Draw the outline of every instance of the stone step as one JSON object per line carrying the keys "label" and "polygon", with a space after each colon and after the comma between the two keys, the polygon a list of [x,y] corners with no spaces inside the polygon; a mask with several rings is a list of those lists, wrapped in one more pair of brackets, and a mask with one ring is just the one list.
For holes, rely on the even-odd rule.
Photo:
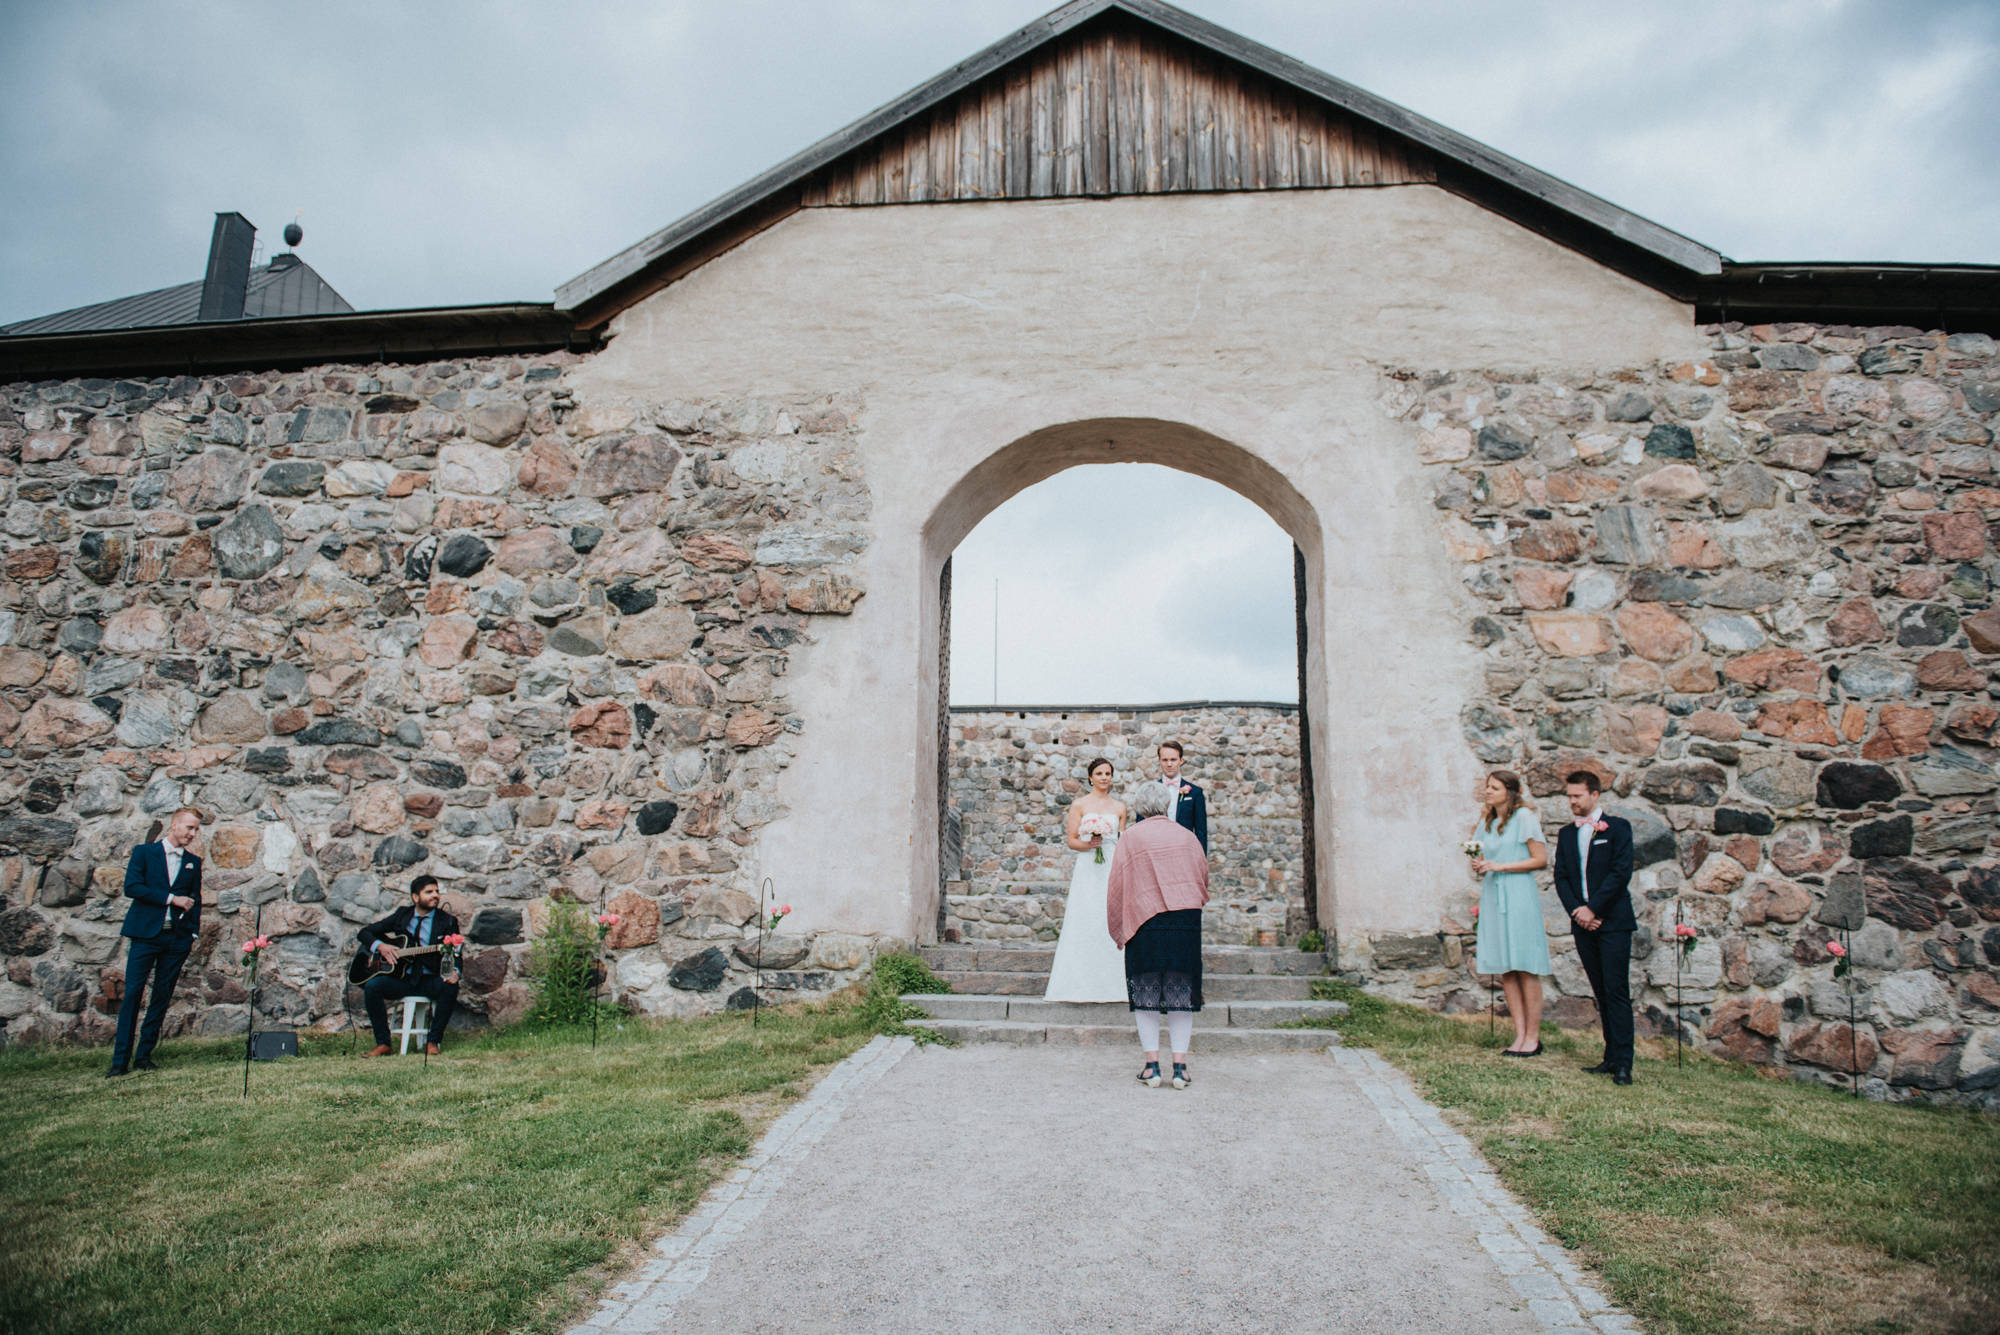
{"label": "stone step", "polygon": [[[1137,1054],[1137,1038],[1132,1025],[1070,1025],[1035,1022],[932,1019],[910,1021],[961,1043],[982,1043],[1088,1045],[1126,1048]],[[1289,1030],[1285,1029],[1195,1028],[1190,1051],[1197,1056],[1246,1053],[1322,1051],[1341,1042],[1339,1033],[1321,1029]]]}
{"label": "stone step", "polygon": [[[1204,973],[1291,976],[1321,976],[1329,971],[1328,961],[1324,953],[1307,953],[1294,949],[1211,945],[1203,948]],[[1047,972],[1052,966],[1055,951],[1049,947],[935,946],[921,948],[921,956],[934,971],[1003,972]]]}
{"label": "stone step", "polygon": [[[1220,974],[1205,972],[1203,982],[1205,999],[1212,1001],[1256,1000],[1301,1002],[1310,999],[1312,978],[1299,976],[1236,974]],[[1047,991],[1048,972],[1005,972],[958,970],[934,970],[958,994],[1040,998]]]}
{"label": "stone step", "polygon": [[[939,1020],[1008,1021],[1062,1025],[1111,1026],[1129,1023],[1130,1012],[1124,1003],[1086,1003],[1060,1002],[1003,995],[907,994],[901,1000],[920,1007]],[[1346,1004],[1332,1001],[1261,1000],[1210,1001],[1196,1017],[1197,1027],[1214,1028],[1262,1029],[1303,1020],[1335,1018],[1349,1013]]]}

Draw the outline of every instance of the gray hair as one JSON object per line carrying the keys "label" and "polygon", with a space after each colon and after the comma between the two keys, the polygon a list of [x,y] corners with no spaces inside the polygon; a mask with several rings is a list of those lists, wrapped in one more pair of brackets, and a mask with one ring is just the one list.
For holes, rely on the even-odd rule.
{"label": "gray hair", "polygon": [[1157,783],[1144,783],[1128,796],[1128,809],[1132,819],[1137,820],[1166,814],[1169,808],[1170,796],[1164,785]]}

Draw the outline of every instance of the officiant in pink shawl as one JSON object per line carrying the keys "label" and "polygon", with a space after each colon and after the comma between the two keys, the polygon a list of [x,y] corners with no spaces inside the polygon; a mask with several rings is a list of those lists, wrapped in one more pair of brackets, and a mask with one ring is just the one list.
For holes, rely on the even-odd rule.
{"label": "officiant in pink shawl", "polygon": [[1159,1034],[1162,1017],[1167,1021],[1172,1054],[1172,1086],[1182,1090],[1192,1082],[1187,1070],[1193,1013],[1202,1009],[1201,958],[1202,908],[1208,900],[1208,857],[1194,834],[1165,817],[1169,798],[1161,784],[1143,784],[1127,799],[1133,823],[1122,836],[1109,878],[1106,920],[1111,937],[1124,953],[1128,999],[1147,1062],[1137,1077],[1151,1088],[1160,1086]]}

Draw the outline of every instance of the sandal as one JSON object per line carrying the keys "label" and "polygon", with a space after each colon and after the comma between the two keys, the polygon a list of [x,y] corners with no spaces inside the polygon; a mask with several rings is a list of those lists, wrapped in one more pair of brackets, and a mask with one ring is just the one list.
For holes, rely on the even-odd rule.
{"label": "sandal", "polygon": [[1172,1085],[1177,1090],[1186,1089],[1192,1082],[1184,1063],[1174,1063],[1172,1067]]}
{"label": "sandal", "polygon": [[1145,1063],[1137,1078],[1150,1088],[1157,1088],[1161,1083],[1161,1074],[1158,1061]]}

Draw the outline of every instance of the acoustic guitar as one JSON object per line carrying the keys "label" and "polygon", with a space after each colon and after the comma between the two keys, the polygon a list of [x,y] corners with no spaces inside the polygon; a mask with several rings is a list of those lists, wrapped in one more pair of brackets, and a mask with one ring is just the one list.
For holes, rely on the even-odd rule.
{"label": "acoustic guitar", "polygon": [[439,944],[420,946],[411,944],[415,939],[410,933],[392,930],[383,933],[380,939],[399,951],[398,961],[391,966],[369,946],[358,949],[348,971],[349,985],[361,986],[375,978],[387,976],[402,980],[409,976],[412,960],[439,954],[447,948]]}

